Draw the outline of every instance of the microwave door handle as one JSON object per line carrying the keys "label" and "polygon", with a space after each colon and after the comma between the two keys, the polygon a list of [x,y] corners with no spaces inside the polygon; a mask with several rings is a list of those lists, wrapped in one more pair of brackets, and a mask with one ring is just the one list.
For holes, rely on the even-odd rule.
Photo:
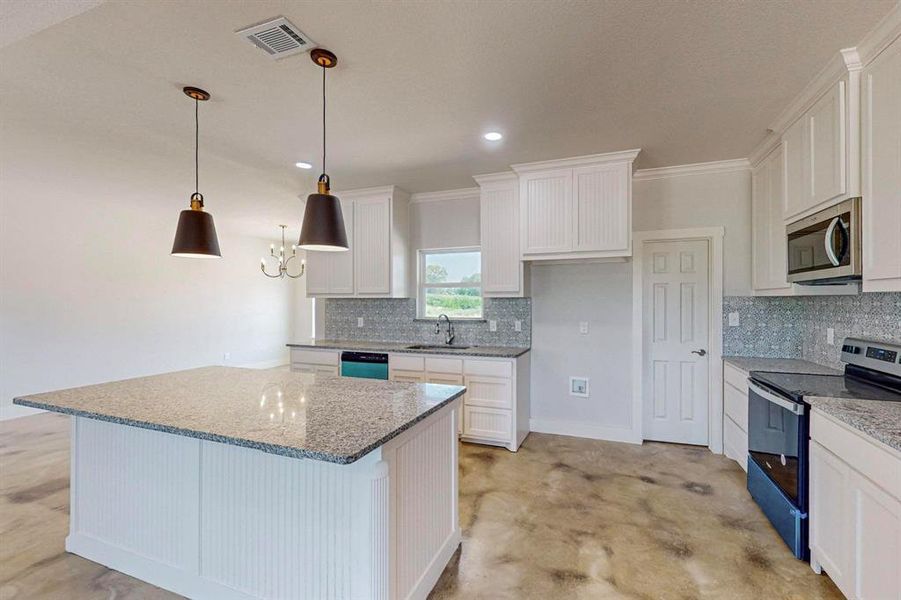
{"label": "microwave door handle", "polygon": [[824,240],[825,250],[828,258],[833,266],[839,266],[841,262],[835,252],[832,241],[835,228],[840,224],[840,217],[835,217],[827,228]]}
{"label": "microwave door handle", "polygon": [[800,415],[804,414],[804,407],[802,404],[796,403],[776,395],[760,387],[751,381],[749,380],[748,384],[750,391],[770,402],[785,408],[795,414]]}

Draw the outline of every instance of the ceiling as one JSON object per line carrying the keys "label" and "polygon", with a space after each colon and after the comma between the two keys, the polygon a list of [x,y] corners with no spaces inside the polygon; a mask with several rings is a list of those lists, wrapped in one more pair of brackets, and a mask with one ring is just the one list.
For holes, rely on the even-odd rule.
{"label": "ceiling", "polygon": [[[471,175],[507,169],[509,164],[642,147],[637,166],[645,168],[745,157],[765,135],[767,126],[838,49],[855,44],[895,4],[895,0],[685,1],[553,1],[335,2],[194,0],[165,2],[124,0],[99,4],[86,0],[71,14],[19,13],[14,28],[6,23],[0,54],[0,87],[5,114],[59,114],[112,131],[146,130],[191,145],[192,110],[179,88],[190,83],[211,91],[213,99],[202,111],[203,149],[297,186],[299,193],[311,188],[318,171],[320,136],[320,73],[305,53],[275,62],[232,32],[272,17],[285,15],[317,43],[338,53],[339,65],[329,73],[329,171],[336,190],[394,183],[412,192],[473,186]],[[7,15],[22,7],[60,4],[5,0]],[[503,131],[505,139],[490,144],[480,137],[487,130]],[[297,159],[315,163],[316,171],[301,172],[292,165]]]}

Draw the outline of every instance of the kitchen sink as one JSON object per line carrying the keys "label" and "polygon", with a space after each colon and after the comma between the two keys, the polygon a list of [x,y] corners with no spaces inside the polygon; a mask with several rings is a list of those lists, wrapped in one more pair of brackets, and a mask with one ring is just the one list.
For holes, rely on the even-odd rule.
{"label": "kitchen sink", "polygon": [[440,345],[418,344],[414,345],[406,346],[406,349],[415,350],[439,350],[444,351],[465,350],[471,347],[469,346],[460,346]]}

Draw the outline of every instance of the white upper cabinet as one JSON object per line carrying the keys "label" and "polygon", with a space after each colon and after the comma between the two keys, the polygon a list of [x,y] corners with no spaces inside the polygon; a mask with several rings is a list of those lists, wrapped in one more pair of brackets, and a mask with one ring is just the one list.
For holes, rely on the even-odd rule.
{"label": "white upper cabinet", "polygon": [[786,232],[782,214],[785,191],[784,179],[785,165],[785,155],[781,144],[752,169],[752,243],[753,285],[755,292],[777,293],[781,291],[787,293],[792,289],[786,280],[787,266]]}
{"label": "white upper cabinet", "polygon": [[857,126],[852,126],[859,118],[857,103],[853,103],[855,110],[849,110],[849,97],[859,92],[858,72],[854,72],[853,77],[848,75],[833,84],[804,111],[782,134],[783,150],[785,154],[785,189],[783,218],[785,222],[791,222],[828,207],[855,195],[857,191],[851,183],[858,181],[859,165],[849,157],[858,155],[859,144],[852,133],[857,131]]}
{"label": "white upper cabinet", "polygon": [[407,297],[409,293],[408,252],[408,227],[409,195],[394,186],[335,193],[341,199],[350,250],[346,252],[307,252],[307,295],[319,297],[344,296],[367,297]]}
{"label": "white upper cabinet", "polygon": [[353,237],[354,213],[352,200],[341,198],[341,204],[347,238],[350,247],[348,251],[331,252],[313,251],[306,251],[306,292],[308,296],[348,296],[353,294],[353,284],[354,246]]}
{"label": "white upper cabinet", "polygon": [[482,294],[487,297],[523,296],[524,292],[524,268],[520,257],[519,188],[519,180],[514,172],[474,176],[480,188],[480,229],[482,272]]}
{"label": "white upper cabinet", "polygon": [[901,291],[901,37],[862,69],[862,139],[863,291]]}
{"label": "white upper cabinet", "polygon": [[632,163],[640,150],[586,156],[554,161],[512,165],[519,176],[520,234],[521,256],[523,260],[550,260],[618,257],[631,256],[631,191]]}

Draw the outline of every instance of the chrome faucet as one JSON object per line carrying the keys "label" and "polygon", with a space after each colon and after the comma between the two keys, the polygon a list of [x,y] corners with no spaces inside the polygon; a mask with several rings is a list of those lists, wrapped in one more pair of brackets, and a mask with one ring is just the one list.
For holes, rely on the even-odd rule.
{"label": "chrome faucet", "polygon": [[441,331],[441,319],[444,318],[447,323],[447,329],[445,335],[445,345],[452,345],[455,338],[455,335],[452,323],[448,316],[445,314],[440,314],[436,322],[435,335],[439,334]]}

